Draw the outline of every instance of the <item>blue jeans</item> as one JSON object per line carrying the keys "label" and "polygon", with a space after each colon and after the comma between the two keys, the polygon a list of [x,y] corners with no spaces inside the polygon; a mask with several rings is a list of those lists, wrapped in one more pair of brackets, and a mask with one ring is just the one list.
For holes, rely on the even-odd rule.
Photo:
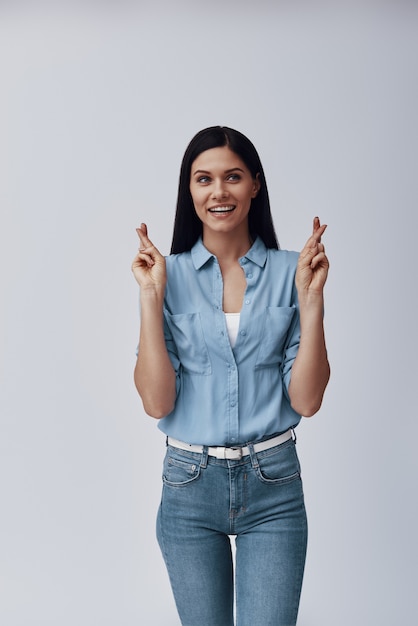
{"label": "blue jeans", "polygon": [[263,452],[255,453],[250,443],[250,454],[239,460],[221,460],[208,456],[206,448],[199,454],[168,446],[164,462],[162,498],[157,520],[157,536],[167,568],[182,626],[233,626],[234,580],[230,535],[236,535],[236,562],[235,581],[237,626],[295,626],[297,617],[305,562],[307,538],[307,523],[299,463],[294,440],[290,440]]}

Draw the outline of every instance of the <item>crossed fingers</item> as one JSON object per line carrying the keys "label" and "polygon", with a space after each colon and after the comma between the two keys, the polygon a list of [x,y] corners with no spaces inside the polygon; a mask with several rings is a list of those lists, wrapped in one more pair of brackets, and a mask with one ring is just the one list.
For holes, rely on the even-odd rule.
{"label": "crossed fingers", "polygon": [[140,240],[140,246],[138,249],[138,253],[135,259],[137,262],[140,261],[144,262],[148,267],[152,267],[155,263],[155,259],[153,258],[156,254],[156,250],[154,246],[148,237],[148,233],[146,224],[142,223],[140,227],[136,229],[136,231]]}

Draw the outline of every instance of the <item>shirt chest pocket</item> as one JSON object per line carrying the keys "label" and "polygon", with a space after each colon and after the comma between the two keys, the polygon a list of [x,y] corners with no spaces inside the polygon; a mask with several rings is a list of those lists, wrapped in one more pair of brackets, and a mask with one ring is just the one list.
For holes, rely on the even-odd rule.
{"label": "shirt chest pocket", "polygon": [[176,345],[179,359],[184,370],[194,374],[203,375],[210,375],[212,371],[210,358],[204,336],[201,318],[199,313],[189,313],[185,314],[166,315],[166,319]]}
{"label": "shirt chest pocket", "polygon": [[267,307],[264,313],[264,318],[261,337],[255,365],[256,368],[272,366],[281,363],[283,359],[283,354],[289,329],[295,312],[295,307]]}

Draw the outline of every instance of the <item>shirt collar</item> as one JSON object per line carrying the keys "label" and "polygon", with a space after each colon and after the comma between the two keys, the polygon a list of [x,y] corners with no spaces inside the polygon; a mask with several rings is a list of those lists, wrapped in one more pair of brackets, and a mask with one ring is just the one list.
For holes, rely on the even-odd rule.
{"label": "shirt collar", "polygon": [[252,246],[243,258],[246,258],[261,267],[265,265],[267,257],[267,249],[264,243],[261,238],[257,236]]}
{"label": "shirt collar", "polygon": [[[257,237],[249,250],[243,257],[262,267],[265,265],[267,254],[267,249],[264,243],[260,237]],[[211,259],[215,256],[205,247],[201,238],[200,237],[191,250],[191,257],[196,270],[200,269]]]}
{"label": "shirt collar", "polygon": [[203,243],[201,236],[194,245],[191,250],[191,255],[194,266],[196,270],[200,269],[209,259],[214,258],[213,254],[207,250]]}

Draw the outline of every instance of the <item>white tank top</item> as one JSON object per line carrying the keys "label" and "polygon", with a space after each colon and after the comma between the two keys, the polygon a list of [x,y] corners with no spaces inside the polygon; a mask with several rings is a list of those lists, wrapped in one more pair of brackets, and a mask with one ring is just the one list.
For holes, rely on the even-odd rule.
{"label": "white tank top", "polygon": [[229,338],[232,348],[234,348],[237,338],[240,320],[240,312],[236,313],[225,313],[226,323]]}

